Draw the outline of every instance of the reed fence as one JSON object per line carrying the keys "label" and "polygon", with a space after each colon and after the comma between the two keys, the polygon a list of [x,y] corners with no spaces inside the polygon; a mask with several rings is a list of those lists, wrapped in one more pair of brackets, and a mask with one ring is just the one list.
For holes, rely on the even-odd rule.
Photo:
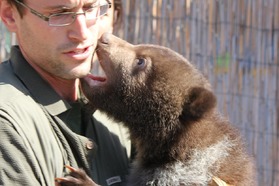
{"label": "reed fence", "polygon": [[[258,186],[279,186],[279,108],[278,102],[279,72],[278,64],[279,42],[279,0],[122,0],[124,9],[123,27],[116,34],[128,41],[135,44],[142,43],[152,43],[169,47],[183,55],[195,64],[209,79],[217,96],[219,110],[231,120],[234,125],[239,128],[246,139],[249,152],[255,157],[258,172],[257,181]],[[6,33],[0,22],[1,33],[0,38],[0,59],[6,58],[9,51],[9,44],[13,42],[10,34]]]}

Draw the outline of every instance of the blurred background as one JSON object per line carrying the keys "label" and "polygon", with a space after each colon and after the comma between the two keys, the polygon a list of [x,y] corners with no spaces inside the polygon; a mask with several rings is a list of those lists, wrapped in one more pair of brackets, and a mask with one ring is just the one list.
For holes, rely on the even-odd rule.
{"label": "blurred background", "polygon": [[[277,103],[279,94],[278,90],[279,84],[279,70],[278,66],[279,60],[279,0],[122,0],[124,10],[123,25],[115,34],[134,44],[145,43],[159,44],[173,49],[187,58],[200,69],[210,81],[217,96],[219,110],[231,120],[234,125],[240,130],[247,141],[247,147],[250,153],[255,157],[258,171],[257,182],[259,186],[279,186],[279,108]],[[1,61],[8,58],[11,45],[16,43],[14,36],[8,32],[0,21],[0,57]]]}

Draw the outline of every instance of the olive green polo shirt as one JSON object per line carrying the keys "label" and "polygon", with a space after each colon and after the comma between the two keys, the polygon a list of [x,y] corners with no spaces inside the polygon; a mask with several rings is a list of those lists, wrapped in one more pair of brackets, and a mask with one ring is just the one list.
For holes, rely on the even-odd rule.
{"label": "olive green polo shirt", "polygon": [[[61,98],[51,87],[47,82],[42,79],[39,75],[24,59],[18,47],[12,47],[10,60],[0,64],[0,168],[0,185],[54,185],[54,178],[64,174],[64,165],[69,164],[75,167],[82,167],[93,178],[96,183],[103,185],[122,185],[128,172],[129,162],[125,150],[120,143],[118,137],[109,132],[107,128],[92,117],[92,113],[88,112],[83,103],[69,103]],[[72,132],[67,126],[72,128],[77,133],[84,135],[92,139],[83,137]],[[95,151],[93,158],[91,151]],[[95,140],[92,144],[91,139]]]}

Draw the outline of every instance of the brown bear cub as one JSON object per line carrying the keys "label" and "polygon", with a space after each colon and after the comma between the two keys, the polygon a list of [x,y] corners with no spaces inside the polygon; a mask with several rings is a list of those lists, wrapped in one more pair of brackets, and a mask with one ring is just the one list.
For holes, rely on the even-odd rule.
{"label": "brown bear cub", "polygon": [[103,34],[98,43],[97,52],[101,65],[107,78],[95,77],[91,74],[81,80],[84,93],[89,100],[93,107],[103,111],[116,120],[122,122],[129,128],[131,140],[135,144],[137,151],[137,156],[129,177],[128,185],[184,186],[193,185],[218,185],[218,182],[236,186],[249,186],[254,185],[254,167],[252,158],[247,153],[241,135],[230,123],[230,122],[219,114],[216,104],[216,98],[207,79],[189,62],[182,56],[167,48],[154,45],[133,45],[110,34]]}

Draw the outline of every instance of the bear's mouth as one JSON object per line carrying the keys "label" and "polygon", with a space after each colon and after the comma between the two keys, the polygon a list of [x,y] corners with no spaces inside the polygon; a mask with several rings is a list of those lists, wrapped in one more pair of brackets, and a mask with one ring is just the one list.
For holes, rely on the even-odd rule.
{"label": "bear's mouth", "polygon": [[87,75],[87,77],[88,77],[94,81],[105,82],[106,81],[106,77],[100,76],[96,76],[90,73],[90,74]]}
{"label": "bear's mouth", "polygon": [[90,87],[102,86],[102,85],[106,83],[107,79],[106,77],[102,76],[97,76],[90,73],[88,75],[83,78],[87,83]]}
{"label": "bear's mouth", "polygon": [[[110,80],[111,82],[111,73],[110,60],[108,56],[110,56],[110,55],[107,48],[107,43],[104,44],[102,39],[100,39],[97,44],[95,52],[96,52],[98,59],[98,60],[94,62],[92,68],[93,66],[91,73],[90,73],[82,79],[86,81],[87,84],[91,87],[98,87],[105,86]],[[95,68],[98,68],[98,72],[94,71]],[[97,72],[97,76],[96,74]]]}
{"label": "bear's mouth", "polygon": [[[97,59],[99,60],[93,62],[91,72],[90,72],[83,78],[87,83],[90,87],[99,87],[104,85],[107,81],[107,77],[105,72],[103,68],[103,63],[102,65],[101,59]],[[95,68],[99,70],[95,71]]]}
{"label": "bear's mouth", "polygon": [[[95,61],[94,64],[98,63],[100,64],[100,67],[96,66],[94,67],[94,66],[93,64],[93,68],[91,72],[90,72],[83,78],[87,83],[90,87],[101,86],[107,81],[107,78],[105,72],[104,72],[101,64],[100,63],[100,61]],[[94,68],[96,68],[100,69],[97,71],[99,72],[94,72]]]}

